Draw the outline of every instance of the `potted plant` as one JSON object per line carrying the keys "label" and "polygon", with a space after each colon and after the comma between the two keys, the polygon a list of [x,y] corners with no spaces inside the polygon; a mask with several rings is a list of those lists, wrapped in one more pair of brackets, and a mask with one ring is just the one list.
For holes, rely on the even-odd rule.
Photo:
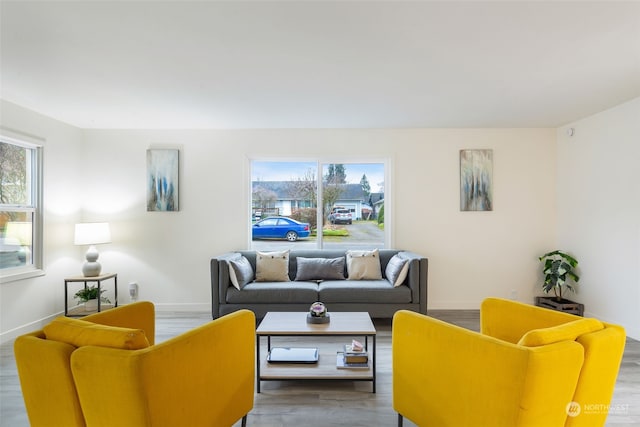
{"label": "potted plant", "polygon": [[579,277],[575,272],[578,262],[575,258],[563,251],[559,250],[555,250],[538,257],[543,264],[544,281],[542,285],[543,292],[547,294],[553,291],[555,297],[536,297],[536,305],[545,307],[574,314],[583,315],[583,305],[569,300],[563,297],[563,290],[575,292],[575,285],[579,281]]}
{"label": "potted plant", "polygon": [[86,311],[92,311],[97,309],[98,296],[100,297],[100,301],[104,303],[112,303],[107,297],[101,296],[106,290],[101,288],[99,292],[97,286],[91,286],[91,285],[81,289],[74,294],[74,298],[78,299],[78,305],[84,302]]}

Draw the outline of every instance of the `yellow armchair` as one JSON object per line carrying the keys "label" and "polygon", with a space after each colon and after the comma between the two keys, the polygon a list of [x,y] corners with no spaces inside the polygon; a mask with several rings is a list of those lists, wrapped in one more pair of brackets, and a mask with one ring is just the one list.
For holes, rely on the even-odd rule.
{"label": "yellow armchair", "polygon": [[[114,327],[88,332],[84,328],[93,328],[81,321],[71,322],[66,319],[58,319],[47,326],[38,339],[41,345],[62,347],[65,351],[50,352],[46,357],[40,356],[40,378],[29,370],[37,364],[34,349],[24,345],[29,337],[16,339],[16,358],[27,409],[32,426],[174,426],[179,425],[202,426],[230,426],[239,420],[245,425],[246,416],[253,406],[255,378],[255,317],[251,311],[243,310],[227,315],[157,345],[153,345],[153,326],[150,325],[149,346],[139,340],[141,324],[151,325],[155,322],[151,303],[138,303],[113,309],[84,319],[92,322],[97,320]],[[67,334],[76,346],[45,338],[45,334],[56,337]],[[129,324],[117,313],[128,308],[133,319],[139,320]],[[103,345],[90,345],[98,335],[109,342]],[[56,409],[59,400],[65,401],[65,412]],[[50,394],[53,386],[58,394],[64,393],[62,400]],[[138,310],[144,311],[147,315],[137,316]],[[65,374],[50,376],[51,371]],[[48,386],[43,390],[43,379]]]}
{"label": "yellow armchair", "polygon": [[401,427],[404,416],[421,426],[445,427],[449,426],[560,427],[596,426],[603,425],[607,414],[580,409],[609,404],[623,351],[625,338],[624,330],[617,326],[507,300],[491,298],[484,301],[481,308],[481,334],[412,312],[399,310],[394,317],[392,334],[393,404]]}
{"label": "yellow armchair", "polygon": [[86,421],[88,426],[122,427],[165,426],[230,426],[242,418],[245,426],[247,413],[252,409],[254,401],[255,371],[255,316],[251,311],[241,310],[221,317],[195,329],[164,342],[148,348],[135,351],[91,346],[81,347],[71,355],[71,366]]}
{"label": "yellow armchair", "polygon": [[[47,426],[86,427],[71,370],[70,362],[71,354],[76,350],[75,346],[68,343],[46,339],[44,330],[39,330],[16,338],[14,345],[14,352],[24,401],[31,427]],[[148,302],[141,302],[134,304],[126,305],[84,317],[83,320],[110,326],[134,328],[143,330],[149,343],[153,346],[155,333],[154,305]]]}

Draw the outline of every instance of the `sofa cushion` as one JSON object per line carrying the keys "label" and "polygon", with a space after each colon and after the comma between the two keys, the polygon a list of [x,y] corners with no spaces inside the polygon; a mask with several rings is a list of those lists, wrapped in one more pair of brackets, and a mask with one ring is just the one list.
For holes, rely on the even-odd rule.
{"label": "sofa cushion", "polygon": [[317,281],[324,280],[344,280],[345,257],[331,258],[314,258],[296,257],[297,266],[296,281],[308,281],[313,280]]}
{"label": "sofa cushion", "polygon": [[290,279],[288,274],[289,270],[289,250],[284,251],[270,252],[256,252],[256,282],[274,282],[289,281]]}
{"label": "sofa cushion", "polygon": [[329,310],[331,310],[330,303],[410,303],[412,297],[410,288],[406,286],[393,287],[388,280],[362,280],[357,282],[343,281],[324,281],[318,284],[319,294],[319,300],[328,305]]}
{"label": "sofa cushion", "polygon": [[402,284],[406,278],[408,273],[409,267],[409,263],[407,259],[401,259],[398,255],[394,255],[389,261],[385,270],[385,276],[387,279],[394,287]]}
{"label": "sofa cushion", "polygon": [[350,280],[378,280],[382,279],[380,259],[378,249],[369,251],[359,250],[347,250],[346,255],[348,278]]}
{"label": "sofa cushion", "polygon": [[149,343],[143,330],[110,326],[98,324],[86,321],[65,317],[58,317],[43,328],[46,339],[55,341],[64,342],[78,347],[90,345],[123,349],[134,350],[149,347]]}
{"label": "sofa cushion", "polygon": [[541,346],[568,340],[573,341],[580,336],[585,334],[603,329],[604,327],[601,321],[593,318],[584,318],[552,327],[532,330],[528,332],[519,340],[518,345],[533,347],[534,346]]}
{"label": "sofa cushion", "polygon": [[230,287],[226,294],[226,302],[233,304],[251,304],[258,303],[262,304],[273,303],[277,304],[286,303],[299,303],[310,304],[318,300],[318,285],[314,282],[290,281],[292,282],[254,282],[248,284],[240,291]]}
{"label": "sofa cushion", "polygon": [[247,284],[253,281],[254,275],[253,268],[250,263],[246,257],[243,256],[236,260],[228,260],[229,269],[229,273],[230,279],[234,287],[239,290]]}

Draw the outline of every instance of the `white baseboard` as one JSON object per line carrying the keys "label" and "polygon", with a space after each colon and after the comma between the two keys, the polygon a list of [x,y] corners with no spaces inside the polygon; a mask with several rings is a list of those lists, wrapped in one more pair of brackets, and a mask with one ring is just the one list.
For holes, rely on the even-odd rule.
{"label": "white baseboard", "polygon": [[42,329],[46,325],[59,316],[63,315],[63,312],[60,312],[35,321],[18,327],[7,331],[0,334],[0,344],[3,344],[12,340],[13,340],[19,336],[38,330]]}
{"label": "white baseboard", "polygon": [[482,301],[463,301],[458,300],[454,301],[433,301],[435,302],[428,301],[427,308],[427,312],[430,310],[479,310]]}
{"label": "white baseboard", "polygon": [[173,303],[154,303],[157,312],[211,312],[212,308],[210,303],[181,303],[177,304]]}

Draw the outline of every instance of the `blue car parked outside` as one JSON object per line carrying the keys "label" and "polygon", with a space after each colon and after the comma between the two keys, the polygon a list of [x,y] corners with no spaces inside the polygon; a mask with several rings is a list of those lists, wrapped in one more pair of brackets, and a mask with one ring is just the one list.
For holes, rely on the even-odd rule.
{"label": "blue car parked outside", "polygon": [[252,231],[252,239],[274,238],[279,239],[285,239],[292,242],[297,240],[299,238],[307,238],[310,234],[310,228],[309,224],[300,222],[287,217],[277,216],[279,217],[268,217],[253,224]]}

